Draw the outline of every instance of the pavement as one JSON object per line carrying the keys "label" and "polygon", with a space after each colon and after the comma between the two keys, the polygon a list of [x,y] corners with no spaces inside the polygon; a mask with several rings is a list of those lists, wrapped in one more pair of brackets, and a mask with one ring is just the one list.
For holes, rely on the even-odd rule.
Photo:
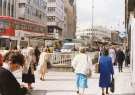
{"label": "pavement", "polygon": [[[39,78],[39,76],[38,72],[35,72],[35,76],[36,80],[34,81],[36,81],[33,85],[34,89],[31,92],[33,93],[30,95],[76,95],[75,80],[75,76],[73,72],[60,72],[48,71],[48,74],[47,72],[45,81],[41,81]],[[114,67],[115,71],[115,76],[114,74],[115,82],[115,93],[111,93],[110,95],[135,95],[135,88],[131,86],[131,74],[129,68],[127,68],[125,67],[122,73],[119,73],[117,67]],[[101,88],[99,88],[98,84],[99,78],[99,74],[95,73],[94,72],[92,76],[88,81],[88,87],[85,92],[85,95],[101,95]],[[14,72],[14,74],[19,82],[22,84],[21,79],[21,75],[22,75],[20,71],[16,71],[18,72]]]}

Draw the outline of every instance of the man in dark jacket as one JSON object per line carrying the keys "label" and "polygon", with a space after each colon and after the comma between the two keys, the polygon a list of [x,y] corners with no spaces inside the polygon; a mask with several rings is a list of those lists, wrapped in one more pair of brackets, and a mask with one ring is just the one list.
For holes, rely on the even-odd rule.
{"label": "man in dark jacket", "polygon": [[122,72],[123,64],[125,58],[125,54],[124,53],[120,48],[117,53],[116,59],[117,58],[119,73],[120,72]]}
{"label": "man in dark jacket", "polygon": [[3,58],[2,60],[2,54],[0,54],[0,66],[2,66],[3,60],[2,62]]}
{"label": "man in dark jacket", "polygon": [[6,54],[3,61],[4,61],[3,65],[4,66],[0,67],[0,95],[26,95],[27,91],[27,88],[23,87],[21,87],[19,83],[18,83],[16,79],[12,73],[12,72],[17,70],[19,67],[20,66],[22,65],[23,67],[24,61],[24,56],[22,54],[15,52],[10,52]]}

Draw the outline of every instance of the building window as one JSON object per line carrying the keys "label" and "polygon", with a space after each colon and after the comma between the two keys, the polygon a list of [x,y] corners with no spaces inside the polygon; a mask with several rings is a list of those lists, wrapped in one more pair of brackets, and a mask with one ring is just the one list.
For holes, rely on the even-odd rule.
{"label": "building window", "polygon": [[19,8],[21,8],[25,7],[25,3],[19,3]]}
{"label": "building window", "polygon": [[56,7],[48,7],[48,12],[55,12]]}
{"label": "building window", "polygon": [[48,21],[50,22],[54,22],[55,20],[55,16],[48,16]]}
{"label": "building window", "polygon": [[56,2],[56,0],[48,0],[48,2]]}

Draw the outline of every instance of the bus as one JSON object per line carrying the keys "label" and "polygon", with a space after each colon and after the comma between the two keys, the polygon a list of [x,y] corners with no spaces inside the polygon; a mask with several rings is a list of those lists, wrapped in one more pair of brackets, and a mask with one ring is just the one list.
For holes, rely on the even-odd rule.
{"label": "bus", "polygon": [[0,47],[3,48],[3,47],[6,48],[10,48],[16,46],[24,47],[28,45],[28,41],[30,36],[40,36],[47,35],[47,26],[45,25],[36,24],[35,22],[29,21],[18,19],[12,18],[14,17],[4,16],[0,16]]}

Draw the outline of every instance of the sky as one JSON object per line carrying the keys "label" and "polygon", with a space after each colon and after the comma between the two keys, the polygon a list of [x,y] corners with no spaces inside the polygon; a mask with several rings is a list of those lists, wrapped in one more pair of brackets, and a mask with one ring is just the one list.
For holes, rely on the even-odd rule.
{"label": "sky", "polygon": [[[124,0],[93,0],[94,2],[94,19],[93,17],[94,26],[101,26],[106,27],[110,29],[116,29],[114,30],[124,31],[124,16],[125,14],[124,7],[125,9],[124,4]],[[77,27],[82,28],[91,27],[92,13],[92,0],[76,0],[77,2]]]}

